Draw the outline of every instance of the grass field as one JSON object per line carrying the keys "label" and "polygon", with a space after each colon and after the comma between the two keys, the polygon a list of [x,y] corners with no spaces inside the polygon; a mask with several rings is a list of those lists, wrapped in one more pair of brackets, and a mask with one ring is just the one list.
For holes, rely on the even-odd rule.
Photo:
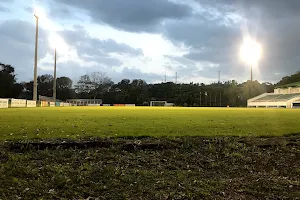
{"label": "grass field", "polygon": [[284,134],[296,133],[300,132],[300,110],[284,109],[257,109],[235,108],[166,108],[132,107],[134,108],[122,107],[66,107],[62,108],[34,108],[12,109],[0,109],[0,140],[43,138],[78,138],[94,136],[107,137],[132,136],[152,136],[156,137],[163,136],[270,136],[276,136]]}
{"label": "grass field", "polygon": [[40,108],[0,109],[0,199],[120,199],[143,200],[162,199],[166,200],[211,199],[300,199],[300,110],[286,109],[209,108],[160,108],[138,107],[129,108],[119,107],[64,107],[62,108]]}

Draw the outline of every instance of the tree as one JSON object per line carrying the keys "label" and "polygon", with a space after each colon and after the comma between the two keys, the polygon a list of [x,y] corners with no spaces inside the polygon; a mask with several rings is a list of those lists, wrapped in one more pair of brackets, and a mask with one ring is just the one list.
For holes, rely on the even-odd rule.
{"label": "tree", "polygon": [[48,74],[45,74],[37,77],[38,91],[38,95],[50,97],[54,96],[53,95],[53,80],[54,80],[53,76]]}
{"label": "tree", "polygon": [[19,96],[23,89],[22,85],[16,83],[16,78],[15,71],[13,66],[0,63],[0,98],[16,98]]}
{"label": "tree", "polygon": [[94,98],[94,99],[98,98],[102,98],[104,93],[108,92],[111,87],[113,84],[112,80],[108,77],[107,77],[105,73],[101,72],[93,72],[90,74],[88,74],[81,76],[79,80],[75,86],[75,90],[77,94],[78,93],[80,98]]}
{"label": "tree", "polygon": [[93,88],[92,87],[90,76],[87,74],[82,76],[81,76],[79,80],[75,86],[75,92],[78,94],[79,98],[90,98],[90,92],[91,92]]}
{"label": "tree", "polygon": [[72,99],[76,97],[76,93],[75,92],[73,88],[72,90],[72,80],[68,77],[59,77],[56,82],[57,92],[57,98],[63,101],[65,101],[67,99]]}
{"label": "tree", "polygon": [[113,81],[108,76],[107,78],[106,73],[100,72],[92,72],[90,75],[91,84],[93,92],[93,96],[95,100],[97,96],[101,98],[106,91],[107,93],[113,84]]}
{"label": "tree", "polygon": [[283,77],[276,85],[276,86],[280,86],[292,83],[299,82],[300,82],[300,71],[298,71],[298,72],[290,76]]}

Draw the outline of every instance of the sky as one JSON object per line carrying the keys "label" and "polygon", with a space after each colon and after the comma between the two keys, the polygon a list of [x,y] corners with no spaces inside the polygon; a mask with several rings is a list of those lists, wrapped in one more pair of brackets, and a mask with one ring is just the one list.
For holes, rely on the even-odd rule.
{"label": "sky", "polygon": [[[0,62],[14,65],[18,81],[27,81],[33,79],[35,36],[35,28],[36,24],[34,13],[39,12],[38,66],[38,74],[53,74],[54,52],[54,46],[57,50],[57,76],[67,76],[76,81],[82,75],[93,72],[105,72],[113,81],[118,82],[125,78],[130,79],[142,79],[149,83],[155,83],[162,82],[166,76],[167,81],[174,81],[177,73],[177,83],[210,83],[217,82],[219,70],[221,81],[234,80],[241,82],[250,79],[250,65],[242,60],[239,55],[240,47],[244,38],[250,37],[261,45],[262,55],[258,63],[253,66],[254,78],[262,82],[277,82],[284,76],[293,74],[300,70],[300,0],[180,0],[74,0],[0,0]],[[61,38],[60,42],[49,39],[53,34]]]}

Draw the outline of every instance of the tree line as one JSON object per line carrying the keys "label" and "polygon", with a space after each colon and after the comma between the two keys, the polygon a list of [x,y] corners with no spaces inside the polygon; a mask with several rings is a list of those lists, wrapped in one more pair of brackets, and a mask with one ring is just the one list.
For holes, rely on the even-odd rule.
{"label": "tree line", "polygon": [[[58,77],[56,82],[57,92],[57,99],[63,101],[76,98],[85,99],[102,99],[104,103],[111,104],[117,103],[124,104],[149,105],[149,102],[154,100],[167,101],[179,106],[226,106],[241,107],[247,105],[247,99],[266,92],[272,92],[276,86],[283,85],[300,81],[300,71],[290,76],[283,77],[277,84],[267,83],[261,83],[257,81],[248,81],[240,83],[234,80],[209,84],[199,83],[183,83],[165,82],[154,84],[149,84],[141,79],[133,79],[135,80],[124,79],[115,84],[104,72],[93,72],[81,76],[75,84],[69,77]],[[6,64],[0,63],[0,98],[9,98],[32,99],[33,93],[33,81],[23,82],[18,83],[16,77],[14,67]],[[37,76],[38,90],[38,95],[52,97],[53,91],[53,76],[48,74]]]}

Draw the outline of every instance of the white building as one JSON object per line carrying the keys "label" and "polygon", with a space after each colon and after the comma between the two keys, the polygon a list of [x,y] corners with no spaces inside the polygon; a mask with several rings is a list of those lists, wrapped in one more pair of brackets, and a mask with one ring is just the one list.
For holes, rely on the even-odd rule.
{"label": "white building", "polygon": [[255,107],[276,108],[300,108],[300,82],[290,84],[278,87],[274,89],[274,93],[265,93],[253,98],[248,100],[247,105],[249,107]]}

